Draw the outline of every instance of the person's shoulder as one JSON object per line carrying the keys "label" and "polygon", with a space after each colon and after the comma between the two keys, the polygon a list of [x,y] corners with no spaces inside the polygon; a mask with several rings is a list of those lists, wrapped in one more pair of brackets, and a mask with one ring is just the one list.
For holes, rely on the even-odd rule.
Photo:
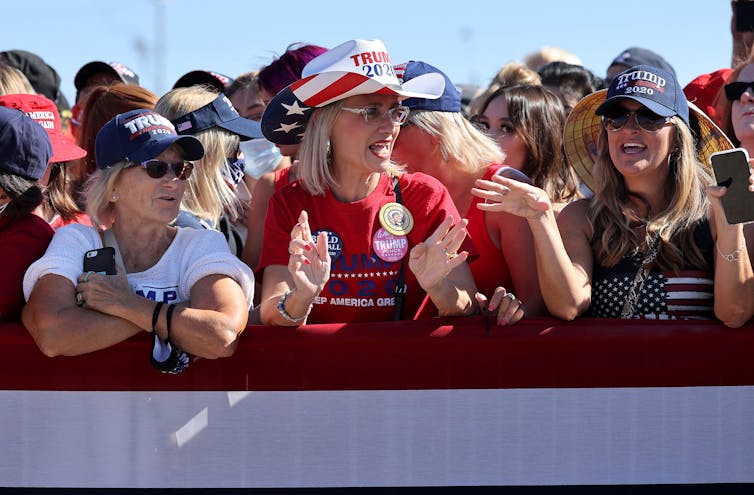
{"label": "person's shoulder", "polygon": [[29,213],[11,221],[4,226],[3,230],[7,232],[15,232],[17,233],[28,232],[51,238],[54,232],[51,226],[42,218],[33,213]]}
{"label": "person's shoulder", "polygon": [[590,224],[588,221],[588,210],[591,203],[591,199],[587,198],[585,199],[579,199],[565,205],[557,216],[557,222],[562,227],[566,227],[570,230],[578,229],[583,231],[586,233],[591,232]]}
{"label": "person's shoulder", "polygon": [[73,237],[84,238],[88,240],[96,240],[99,236],[98,230],[94,227],[76,223],[72,223],[63,226],[56,230],[55,231],[55,238]]}
{"label": "person's shoulder", "polygon": [[402,187],[410,188],[418,190],[424,190],[435,193],[443,193],[446,189],[445,187],[440,181],[434,177],[420,172],[414,172],[412,173],[404,173],[399,176],[399,182]]}
{"label": "person's shoulder", "polygon": [[224,235],[220,232],[214,229],[177,226],[176,240],[181,244],[184,244],[193,249],[200,247],[201,245],[208,244],[219,243],[227,247]]}

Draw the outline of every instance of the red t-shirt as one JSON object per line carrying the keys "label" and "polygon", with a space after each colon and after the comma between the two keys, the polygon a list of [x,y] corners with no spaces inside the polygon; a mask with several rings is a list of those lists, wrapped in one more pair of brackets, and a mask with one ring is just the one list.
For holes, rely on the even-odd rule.
{"label": "red t-shirt", "polygon": [[[513,287],[509,269],[500,249],[493,244],[488,232],[485,220],[485,212],[477,208],[477,204],[484,200],[474,196],[466,215],[469,224],[467,229],[480,256],[471,262],[470,266],[478,291],[490,298],[496,286],[502,286],[511,291],[517,290]],[[503,166],[498,164],[491,164],[481,179],[488,180]]]}
{"label": "red t-shirt", "polygon": [[[288,248],[290,233],[302,209],[307,211],[312,232],[326,230],[331,243],[331,253],[339,250],[340,254],[332,261],[330,278],[314,304],[308,322],[313,323],[393,320],[394,306],[393,297],[401,261],[387,262],[377,256],[373,248],[373,236],[382,227],[377,216],[383,204],[396,201],[392,179],[383,173],[375,190],[364,199],[350,203],[339,202],[328,190],[324,196],[314,196],[302,189],[299,183],[295,182],[275,193],[270,201],[265,224],[264,243],[258,268],[259,272],[269,265],[287,265],[289,260]],[[420,173],[402,175],[399,180],[402,203],[414,217],[414,227],[408,235],[408,250],[402,261],[406,262],[405,279],[408,288],[404,304],[403,319],[412,318],[426,295],[407,266],[410,249],[427,238],[449,214],[457,221],[461,218],[444,186],[436,179]],[[474,246],[467,238],[462,249],[475,254]],[[331,233],[335,233],[340,241],[334,241]]]}
{"label": "red t-shirt", "polygon": [[54,234],[53,230],[45,220],[31,213],[13,221],[0,217],[0,258],[2,262],[2,269],[0,277],[0,321],[20,321],[21,311],[25,302],[22,288],[23,278],[27,268],[35,261],[43,255]]}

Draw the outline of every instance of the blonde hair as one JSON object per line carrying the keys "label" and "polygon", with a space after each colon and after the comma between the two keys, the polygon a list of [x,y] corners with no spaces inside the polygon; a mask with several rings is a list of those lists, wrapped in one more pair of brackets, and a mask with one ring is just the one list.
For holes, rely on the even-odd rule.
{"label": "blonde hair", "polygon": [[457,112],[448,112],[421,110],[416,110],[409,114],[410,122],[426,133],[438,139],[441,153],[446,160],[450,157],[456,159],[467,172],[477,172],[486,168],[492,163],[503,163],[504,156],[497,142],[480,131],[461,114]]}
{"label": "blonde hair", "polygon": [[124,160],[116,163],[111,166],[104,169],[99,169],[89,176],[84,185],[84,195],[86,202],[86,211],[90,217],[93,225],[101,229],[110,228],[115,220],[112,198],[116,183],[121,173],[130,163]]}
{"label": "blonde hair", "polygon": [[524,58],[524,62],[527,67],[533,70],[537,70],[548,63],[556,61],[564,62],[575,65],[582,65],[580,58],[574,54],[568,51],[558,47],[545,46],[536,51],[528,54]]}
{"label": "blonde hair", "polygon": [[[655,215],[645,222],[647,236],[656,234],[661,242],[655,265],[662,270],[677,271],[687,262],[696,268],[705,268],[707,264],[694,238],[694,227],[706,217],[709,205],[703,187],[712,183],[711,176],[705,167],[698,162],[693,137],[690,130],[677,115],[671,119],[675,132],[675,147],[670,153],[668,159],[670,169],[666,184],[668,194],[671,198],[668,206],[663,212],[649,212]],[[642,243],[632,228],[627,206],[631,193],[627,190],[623,177],[616,169],[610,157],[606,130],[602,128],[599,138],[599,154],[594,169],[595,195],[590,205],[588,216],[594,230],[593,243],[595,258],[604,266],[613,266],[626,256],[639,254]]]}
{"label": "blonde hair", "polygon": [[[195,161],[194,172],[187,182],[186,189],[181,205],[182,209],[201,218],[210,220],[215,226],[223,213],[227,213],[231,220],[235,221],[243,214],[245,206],[223,178],[222,172],[226,162],[226,157],[235,156],[240,140],[238,136],[219,127],[214,127],[197,132],[193,135],[203,143],[205,153],[202,159]],[[218,93],[196,84],[196,86],[175,88],[160,98],[155,106],[155,111],[170,120],[174,120],[206,105],[218,97]]]}
{"label": "blonde hair", "polygon": [[0,95],[17,94],[37,94],[30,82],[23,72],[16,68],[10,65],[0,63]]}
{"label": "blonde hair", "polygon": [[538,73],[521,63],[517,62],[510,62],[502,67],[492,79],[487,88],[473,99],[469,106],[469,115],[475,115],[480,114],[484,109],[492,94],[502,88],[518,85],[529,85],[536,86],[541,85],[541,78]]}
{"label": "blonde hair", "polygon": [[[300,162],[298,169],[299,181],[304,190],[315,196],[323,196],[326,190],[332,188],[337,185],[332,162],[333,154],[330,143],[330,134],[336,118],[343,105],[343,99],[314,110],[307,124],[298,155]],[[403,170],[397,165],[391,165],[388,169],[388,173],[397,174]]]}

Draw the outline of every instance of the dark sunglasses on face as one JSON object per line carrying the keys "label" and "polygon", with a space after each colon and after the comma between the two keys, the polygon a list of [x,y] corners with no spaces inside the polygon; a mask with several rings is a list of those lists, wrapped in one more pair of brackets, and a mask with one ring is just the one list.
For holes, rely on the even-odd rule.
{"label": "dark sunglasses on face", "polygon": [[657,132],[669,122],[671,118],[657,115],[646,108],[641,108],[635,111],[630,111],[621,107],[617,107],[605,112],[602,118],[603,123],[606,129],[612,131],[618,131],[624,127],[628,122],[631,116],[634,116],[635,121],[641,129],[650,132]]}
{"label": "dark sunglasses on face", "polygon": [[754,94],[754,82],[737,81],[724,86],[726,97],[729,101],[735,101],[739,99],[747,89],[751,89],[750,94]]}
{"label": "dark sunglasses on face", "polygon": [[143,167],[151,178],[159,179],[165,176],[170,168],[172,169],[177,179],[181,180],[185,180],[189,178],[193,170],[193,163],[188,161],[181,161],[173,163],[170,163],[159,160],[149,160],[143,162],[133,163],[129,166],[139,166]]}

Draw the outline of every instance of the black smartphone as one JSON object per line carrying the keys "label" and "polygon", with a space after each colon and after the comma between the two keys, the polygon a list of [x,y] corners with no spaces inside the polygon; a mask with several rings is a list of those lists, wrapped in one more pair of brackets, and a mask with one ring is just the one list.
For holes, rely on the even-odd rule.
{"label": "black smartphone", "polygon": [[748,190],[750,174],[749,157],[747,151],[741,147],[735,149],[713,153],[710,157],[711,164],[717,184],[727,187],[727,192],[721,199],[726,218],[729,224],[733,224],[754,221],[754,193]]}
{"label": "black smartphone", "polygon": [[742,1],[738,0],[734,5],[736,16],[736,31],[743,32],[747,32],[754,31],[754,2],[748,1]]}
{"label": "black smartphone", "polygon": [[116,275],[115,251],[113,247],[103,247],[103,248],[87,251],[84,256],[83,269],[85,273],[91,271],[107,275]]}

